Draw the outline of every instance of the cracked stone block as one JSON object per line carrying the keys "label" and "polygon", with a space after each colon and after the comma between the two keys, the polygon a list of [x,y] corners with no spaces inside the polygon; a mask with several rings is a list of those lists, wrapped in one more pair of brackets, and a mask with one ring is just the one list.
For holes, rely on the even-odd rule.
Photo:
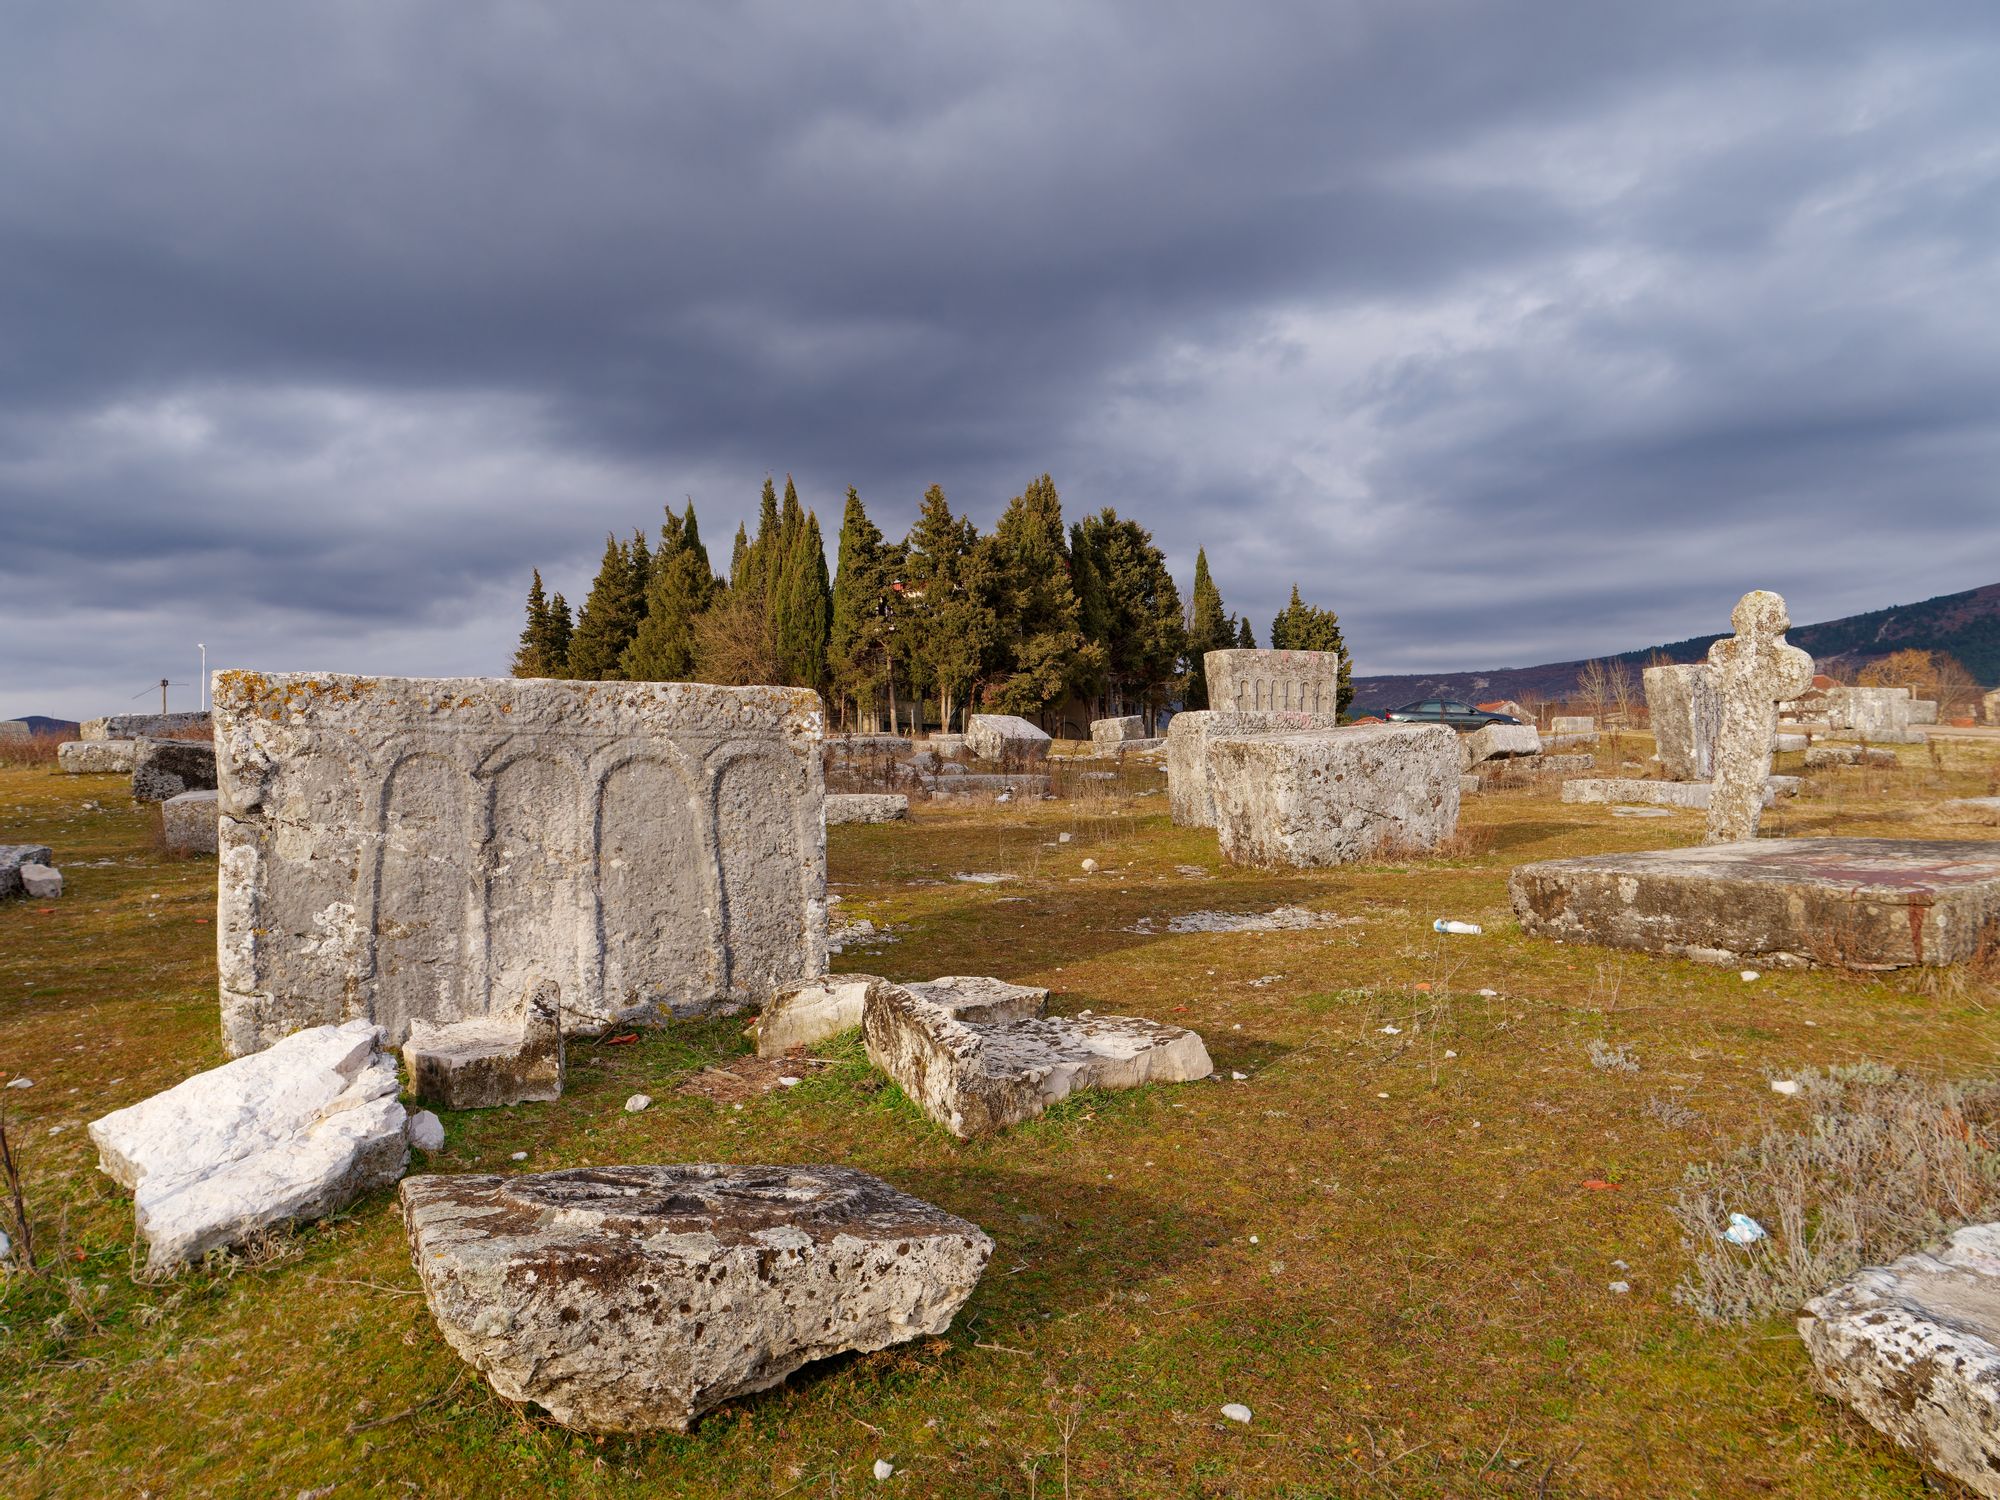
{"label": "cracked stone block", "polygon": [[1137,1018],[1112,1016],[1032,1017],[987,1024],[962,1019],[948,1008],[905,987],[887,986],[870,996],[862,1023],[870,1062],[893,1079],[924,1112],[960,1139],[988,1134],[1032,1118],[1077,1090],[1125,1088],[1203,1078],[1214,1070],[1201,1038],[1194,1032]]}
{"label": "cracked stone block", "polygon": [[130,774],[133,770],[139,742],[132,739],[70,740],[59,744],[57,752],[57,771],[67,774]]}
{"label": "cracked stone block", "polygon": [[2000,1497],[2000,1224],[1979,1224],[1956,1230],[1941,1249],[1904,1256],[1886,1267],[1865,1268],[1806,1305],[1797,1325],[1812,1362],[1814,1384],[1824,1393],[1849,1405],[1875,1428],[1922,1461],[1982,1496]]}
{"label": "cracked stone block", "polygon": [[454,1110],[497,1107],[524,1102],[549,1102],[561,1098],[565,1079],[565,1057],[558,990],[546,984],[531,997],[524,1011],[516,1015],[481,1017],[441,1024],[413,1018],[402,1052],[412,1094],[423,1102]]}
{"label": "cracked stone block", "polygon": [[1332,866],[1394,853],[1427,851],[1454,834],[1459,816],[1461,765],[1457,734],[1442,725],[1357,725],[1325,732],[1208,739],[1208,756],[1220,851],[1232,862],[1269,868]]}
{"label": "cracked stone block", "polygon": [[1169,721],[1166,739],[1169,801],[1172,821],[1180,827],[1216,827],[1214,796],[1208,757],[1209,739],[1337,729],[1340,721],[1332,714],[1218,712],[1209,709],[1178,713]]}
{"label": "cracked stone block", "polygon": [[412,1255],[430,1309],[445,1340],[508,1401],[537,1403],[563,1426],[592,1431],[686,1430],[707,1409],[777,1385],[810,1361],[944,1333],[986,1269],[994,1244],[980,1228],[857,1170],[838,1166],[619,1165],[515,1176],[426,1175],[406,1180],[400,1197]]}
{"label": "cracked stone block", "polygon": [[407,1166],[406,1118],[393,1059],[379,1049],[381,1030],[368,1021],[296,1032],[264,1051],[196,1075],[160,1094],[92,1122],[88,1129],[104,1172],[134,1195],[137,1227],[149,1246],[149,1266],[164,1268],[279,1224],[322,1217],[374,1188],[394,1183]]}
{"label": "cracked stone block", "polygon": [[829,794],[826,798],[826,821],[828,825],[856,823],[883,823],[908,819],[909,797],[905,794],[849,794]]}
{"label": "cracked stone block", "polygon": [[218,795],[215,790],[199,790],[181,793],[161,803],[166,846],[170,852],[185,854],[215,853],[217,849]]}
{"label": "cracked stone block", "polygon": [[1517,867],[1509,878],[1510,895],[1525,932],[1562,941],[1589,943],[1736,966],[1752,960],[1760,967],[1820,965],[1868,970],[1962,962],[2000,942],[2000,842],[1844,838],[1762,839],[1693,848],[1551,860]]}

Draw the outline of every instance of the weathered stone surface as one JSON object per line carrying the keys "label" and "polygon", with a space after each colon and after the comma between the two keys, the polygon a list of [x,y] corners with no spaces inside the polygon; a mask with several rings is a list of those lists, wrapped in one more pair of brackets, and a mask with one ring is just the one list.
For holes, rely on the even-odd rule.
{"label": "weathered stone surface", "polygon": [[1337,654],[1306,651],[1233,649],[1205,653],[1204,668],[1209,700],[1215,711],[1244,713],[1269,712],[1337,715],[1341,657]]}
{"label": "weathered stone surface", "polygon": [[1530,724],[1490,724],[1462,736],[1460,744],[1465,766],[1469,768],[1493,759],[1538,756],[1543,748],[1539,732]]}
{"label": "weathered stone surface", "polygon": [[1143,717],[1138,715],[1093,720],[1090,725],[1090,734],[1093,745],[1099,747],[1110,747],[1123,742],[1147,738]]}
{"label": "weathered stone surface", "polygon": [[1833,732],[1877,744],[1922,743],[1928,738],[1923,730],[1913,727],[1911,690],[1906,687],[1876,687],[1836,686],[1825,691],[1828,719]]}
{"label": "weathered stone surface", "polygon": [[1545,776],[1570,776],[1592,769],[1595,764],[1595,755],[1588,753],[1572,754],[1545,754],[1534,759],[1528,769]]}
{"label": "weathered stone surface", "polygon": [[0,720],[0,739],[23,739],[32,737],[33,727],[23,720]]}
{"label": "weathered stone surface", "polygon": [[752,1023],[751,1030],[759,1057],[777,1057],[796,1047],[808,1046],[860,1025],[869,990],[889,982],[874,975],[844,974],[818,977],[781,986]]}
{"label": "weathered stone surface", "polygon": [[1865,969],[1957,963],[2000,941],[2000,843],[1825,838],[1756,840],[1654,852],[1554,860],[1517,867],[1510,878],[1510,894],[1525,931],[1543,936],[1722,963],[1757,959],[1762,967],[1820,965]]}
{"label": "weathered stone surface", "polygon": [[1338,729],[1339,721],[1334,714],[1244,713],[1201,710],[1178,713],[1169,721],[1167,739],[1167,765],[1171,819],[1177,826],[1213,828],[1217,822],[1208,757],[1208,743],[1211,737],[1232,737]]}
{"label": "weathered stone surface", "polygon": [[1461,798],[1482,792],[1484,788],[1482,777],[1475,773],[1463,773],[1460,778],[1460,788]]}
{"label": "weathered stone surface", "polygon": [[1012,715],[975,714],[968,717],[965,741],[968,749],[975,758],[1012,764],[1022,764],[1046,760],[1051,742],[1050,735],[1028,720]]}
{"label": "weathered stone surface", "polygon": [[965,734],[932,733],[923,743],[941,759],[954,759],[964,757],[968,753]]}
{"label": "weathered stone surface", "polygon": [[216,786],[216,752],[213,743],[198,741],[142,739],[136,742],[132,774],[132,796],[139,802],[162,802],[188,791],[213,790]]}
{"label": "weathered stone surface", "polygon": [[48,846],[32,845],[0,845],[0,897],[20,895],[25,892],[20,874],[23,865],[49,865],[52,860],[52,851]]}
{"label": "weathered stone surface", "polygon": [[1050,992],[1046,987],[1015,984],[986,976],[944,976],[933,980],[908,984],[903,987],[920,999],[941,1007],[962,1022],[983,1025],[995,1025],[1043,1015]]}
{"label": "weathered stone surface", "polygon": [[553,984],[546,984],[530,997],[522,1014],[470,1018],[441,1025],[413,1017],[402,1051],[411,1093],[425,1103],[456,1110],[497,1107],[524,1102],[549,1102],[562,1097],[566,1068],[559,993]]}
{"label": "weathered stone surface", "polygon": [[1311,733],[1209,738],[1208,751],[1220,849],[1232,862],[1269,867],[1315,867],[1353,862],[1389,852],[1429,850],[1455,833],[1459,811],[1460,754],[1457,735],[1445,726],[1382,724]]}
{"label": "weathered stone surface", "polygon": [[34,899],[55,899],[63,894],[63,878],[59,870],[49,864],[41,862],[23,862],[18,869],[18,876],[24,896]]}
{"label": "weathered stone surface", "polygon": [[1559,716],[1552,716],[1550,734],[1555,737],[1573,737],[1579,740],[1597,738],[1596,720],[1590,716]]}
{"label": "weathered stone surface", "polygon": [[447,1342],[507,1400],[538,1403],[565,1427],[607,1431],[686,1430],[701,1413],[727,1401],[775,1386],[809,1361],[943,1333],[980,1278],[994,1245],[978,1227],[848,1167],[727,1165],[589,1167],[521,1177],[426,1175],[405,1181],[401,1200],[413,1257],[431,1311]]}
{"label": "weathered stone surface", "polygon": [[1574,804],[1644,804],[1706,810],[1712,793],[1712,784],[1707,782],[1656,781],[1636,778],[1578,778],[1563,781],[1560,791],[1560,801]]}
{"label": "weathered stone surface", "polygon": [[821,748],[826,785],[831,790],[844,793],[872,793],[914,788],[935,768],[938,759],[932,748],[896,734],[831,736]]}
{"label": "weathered stone surface", "polygon": [[218,673],[215,698],[221,779],[219,937],[224,1045],[242,1054],[310,1022],[366,1015],[399,1046],[413,1017],[441,1023],[517,1011],[540,984],[558,985],[568,1032],[760,1005],[779,984],[826,968],[820,701],[803,689],[527,679],[372,679],[338,675]]}
{"label": "weathered stone surface", "polygon": [[83,741],[109,741],[146,738],[164,738],[211,733],[211,715],[205,711],[161,714],[121,714],[85,721],[78,726],[78,738]]}
{"label": "weathered stone surface", "polygon": [[1935,725],[1939,722],[1938,703],[1934,700],[1925,700],[1912,697],[1909,707],[1908,721],[1910,725],[1923,726]]}
{"label": "weathered stone surface", "polygon": [[1794,797],[1800,794],[1803,783],[1800,776],[1773,774],[1767,778],[1767,807],[1774,797]]}
{"label": "weathered stone surface", "polygon": [[137,740],[120,740],[69,741],[59,744],[57,752],[57,767],[59,772],[70,774],[129,774],[133,769],[138,747]]}
{"label": "weathered stone surface", "polygon": [[907,819],[909,810],[908,794],[850,793],[846,794],[829,794],[826,799],[826,821],[828,825],[855,823],[882,823]]}
{"label": "weathered stone surface", "polygon": [[1706,781],[1712,778],[1716,737],[1719,727],[1719,704],[1707,664],[1680,664],[1646,668],[1641,675],[1649,716],[1664,773],[1673,780]]}
{"label": "weathered stone surface", "polygon": [[2000,1497],[2000,1224],[1979,1224],[1956,1230],[1941,1249],[1908,1255],[1883,1268],[1866,1268],[1806,1305],[1796,1325],[1812,1359],[1815,1385],[1825,1393],[1852,1406],[1870,1424],[1923,1461],[1982,1496]]}
{"label": "weathered stone surface", "polygon": [[1984,694],[1981,699],[1983,721],[1988,725],[2000,725],[2000,688]]}
{"label": "weathered stone surface", "polygon": [[1744,595],[1732,611],[1733,636],[1714,642],[1709,649],[1709,673],[1716,693],[1719,716],[1714,765],[1714,791],[1709,804],[1705,841],[1712,845],[1754,839],[1770,794],[1767,783],[1771,772],[1777,722],[1777,704],[1811,688],[1814,675],[1812,657],[1784,640],[1791,621],[1784,600],[1774,592],[1757,590]]}
{"label": "weathered stone surface", "polygon": [[185,792],[167,799],[162,805],[164,834],[168,851],[180,854],[213,854],[217,852],[218,793],[212,789]]}
{"label": "weathered stone surface", "polygon": [[870,994],[862,1022],[870,1062],[890,1076],[923,1111],[961,1139],[993,1132],[1031,1118],[1074,1091],[1092,1088],[1112,1089],[1206,1077],[1213,1068],[1201,1038],[1193,1032],[1140,1019],[1114,1016],[1032,1017],[987,1024],[965,1019],[909,987],[889,986]]}
{"label": "weathered stone surface", "polygon": [[1774,737],[1774,748],[1779,753],[1795,753],[1809,750],[1812,741],[1808,734],[1779,731]]}
{"label": "weathered stone surface", "polygon": [[150,1266],[167,1267],[281,1223],[324,1216],[365,1192],[396,1181],[407,1164],[406,1122],[393,1060],[379,1050],[380,1029],[365,1020],[295,1032],[265,1051],[205,1072],[138,1104],[104,1116],[88,1127],[103,1171],[134,1194],[138,1230],[148,1240]]}
{"label": "weathered stone surface", "polygon": [[1899,764],[1897,752],[1884,748],[1849,744],[1831,745],[1814,745],[1804,753],[1804,766],[1809,770],[1859,766],[1865,764],[1876,767],[1893,768]]}

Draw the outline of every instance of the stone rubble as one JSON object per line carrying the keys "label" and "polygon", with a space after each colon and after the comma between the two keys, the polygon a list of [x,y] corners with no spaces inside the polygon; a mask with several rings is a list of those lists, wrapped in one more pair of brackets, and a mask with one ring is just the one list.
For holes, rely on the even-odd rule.
{"label": "stone rubble", "polygon": [[686,1431],[705,1410],[776,1385],[810,1361],[944,1333],[986,1269],[994,1244],[979,1227],[846,1166],[615,1165],[517,1176],[422,1176],[406,1180],[401,1195],[411,1252],[430,1310],[445,1340],[509,1402],[535,1402],[565,1427],[591,1431]]}
{"label": "stone rubble", "polygon": [[471,1018],[440,1024],[413,1017],[401,1051],[412,1095],[423,1102],[454,1110],[492,1108],[526,1102],[550,1102],[562,1097],[566,1068],[559,990],[552,984],[544,984],[529,998],[522,1013]]}

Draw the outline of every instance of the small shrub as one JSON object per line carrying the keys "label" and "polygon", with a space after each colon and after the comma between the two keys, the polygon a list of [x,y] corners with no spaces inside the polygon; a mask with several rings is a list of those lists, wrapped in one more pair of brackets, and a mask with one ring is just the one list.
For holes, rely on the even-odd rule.
{"label": "small shrub", "polygon": [[0,766],[29,766],[44,765],[53,766],[57,761],[58,746],[63,742],[63,736],[50,733],[39,733],[24,736],[16,735],[0,736]]}
{"label": "small shrub", "polygon": [[[1741,1321],[1791,1311],[1864,1265],[1881,1264],[1933,1241],[1952,1228],[2000,1215],[2000,1081],[1930,1082],[1871,1063],[1797,1074],[1807,1122],[1798,1130],[1773,1129],[1721,1162],[1691,1166],[1671,1211],[1694,1261],[1675,1298],[1711,1321]],[[1758,1220],[1768,1237],[1746,1247],[1721,1238],[1733,1212]]]}
{"label": "small shrub", "polygon": [[1627,1073],[1636,1073],[1640,1070],[1638,1060],[1625,1045],[1612,1046],[1600,1039],[1593,1039],[1589,1044],[1589,1058],[1592,1066],[1597,1069]]}

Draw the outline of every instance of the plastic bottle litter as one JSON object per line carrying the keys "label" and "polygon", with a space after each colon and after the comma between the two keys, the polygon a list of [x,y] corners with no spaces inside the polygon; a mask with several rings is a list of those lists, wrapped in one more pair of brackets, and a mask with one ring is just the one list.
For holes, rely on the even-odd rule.
{"label": "plastic bottle litter", "polygon": [[1767,1237],[1767,1232],[1756,1220],[1739,1212],[1730,1214],[1728,1226],[1722,1235],[1725,1239],[1737,1245],[1748,1246]]}
{"label": "plastic bottle litter", "polygon": [[1223,1405],[1220,1409],[1221,1414],[1229,1420],[1247,1424],[1252,1420],[1253,1413],[1250,1408],[1240,1403],[1230,1403]]}
{"label": "plastic bottle litter", "polygon": [[1443,919],[1435,920],[1433,925],[1434,931],[1443,934],[1466,935],[1482,935],[1483,929],[1479,924]]}

